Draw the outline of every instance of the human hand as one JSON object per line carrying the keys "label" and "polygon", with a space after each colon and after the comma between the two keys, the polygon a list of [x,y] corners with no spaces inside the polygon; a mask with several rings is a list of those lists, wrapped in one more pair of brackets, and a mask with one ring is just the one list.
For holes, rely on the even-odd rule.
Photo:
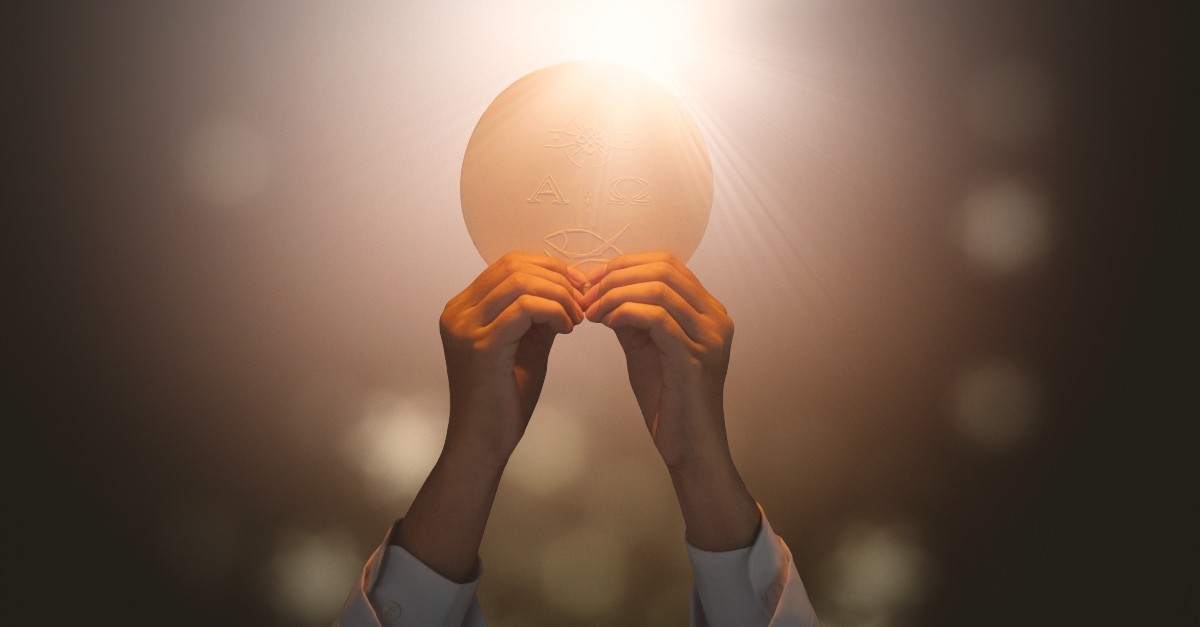
{"label": "human hand", "polygon": [[544,383],[549,352],[556,335],[570,333],[583,319],[581,287],[586,279],[582,272],[554,258],[509,252],[483,271],[468,287],[448,302],[439,321],[449,381],[451,403],[446,450],[462,450],[468,458],[504,464],[523,435]]}
{"label": "human hand", "polygon": [[586,278],[595,285],[585,294],[582,302],[588,320],[601,322],[614,330],[625,353],[630,382],[655,446],[672,474],[704,469],[732,467],[724,423],[723,388],[729,361],[734,326],[723,305],[712,296],[684,264],[666,252],[622,256],[592,270]]}

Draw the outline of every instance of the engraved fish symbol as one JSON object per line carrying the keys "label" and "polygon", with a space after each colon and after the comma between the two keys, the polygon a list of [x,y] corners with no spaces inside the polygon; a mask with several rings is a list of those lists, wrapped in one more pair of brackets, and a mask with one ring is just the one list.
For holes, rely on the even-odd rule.
{"label": "engraved fish symbol", "polygon": [[623,254],[614,244],[632,224],[627,224],[615,234],[606,239],[590,230],[582,228],[568,228],[557,231],[544,237],[543,241],[559,255],[574,265],[591,262],[605,262],[611,257],[607,256],[611,250],[617,256]]}

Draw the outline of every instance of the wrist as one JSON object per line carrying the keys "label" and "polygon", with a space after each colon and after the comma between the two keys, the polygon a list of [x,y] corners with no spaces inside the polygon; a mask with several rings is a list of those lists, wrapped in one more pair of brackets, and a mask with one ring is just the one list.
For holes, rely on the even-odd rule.
{"label": "wrist", "polygon": [[404,519],[391,538],[391,542],[404,548],[417,559],[443,577],[455,582],[464,583],[475,579],[478,550],[504,467],[505,458],[484,454],[474,447],[463,446],[461,440],[448,439],[442,452],[422,487],[414,499]]}
{"label": "wrist", "polygon": [[671,469],[670,474],[685,523],[687,540],[694,547],[708,551],[726,551],[751,546],[758,532],[760,517],[756,502],[747,489],[730,456],[726,455],[724,459],[716,459],[682,468]]}
{"label": "wrist", "polygon": [[463,460],[487,470],[498,472],[502,471],[518,444],[522,433],[511,429],[486,428],[497,422],[496,417],[478,413],[470,416],[463,415],[455,416],[452,412],[441,456],[454,461]]}
{"label": "wrist", "polygon": [[727,488],[732,485],[742,485],[741,479],[731,456],[727,453],[714,453],[708,456],[692,458],[683,463],[678,463],[668,466],[668,473],[677,492],[702,493],[718,488]]}
{"label": "wrist", "polygon": [[479,479],[488,480],[494,479],[498,481],[504,470],[511,454],[511,450],[462,439],[447,438],[436,465],[459,475],[466,474]]}
{"label": "wrist", "polygon": [[689,482],[704,481],[712,477],[737,472],[727,443],[722,439],[713,438],[713,441],[703,444],[692,442],[670,451],[660,448],[660,454],[673,481],[677,482]]}

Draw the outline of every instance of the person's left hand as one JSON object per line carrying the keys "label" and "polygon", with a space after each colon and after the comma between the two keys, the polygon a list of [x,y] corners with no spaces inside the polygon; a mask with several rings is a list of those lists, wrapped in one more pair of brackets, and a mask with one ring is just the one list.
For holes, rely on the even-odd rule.
{"label": "person's left hand", "polygon": [[730,457],[724,422],[723,389],[729,361],[734,326],[723,305],[712,296],[684,264],[666,252],[621,256],[589,273],[588,280],[594,284],[581,301],[587,318],[613,328],[624,350],[630,382],[655,446],[672,474],[729,463]]}

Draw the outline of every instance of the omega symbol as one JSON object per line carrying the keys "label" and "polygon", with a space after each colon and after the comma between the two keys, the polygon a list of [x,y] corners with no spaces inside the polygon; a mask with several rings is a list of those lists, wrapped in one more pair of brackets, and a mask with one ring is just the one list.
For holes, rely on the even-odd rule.
{"label": "omega symbol", "polygon": [[650,185],[643,179],[636,177],[621,177],[612,181],[609,187],[609,203],[616,204],[630,204],[641,205],[648,204],[650,197]]}

